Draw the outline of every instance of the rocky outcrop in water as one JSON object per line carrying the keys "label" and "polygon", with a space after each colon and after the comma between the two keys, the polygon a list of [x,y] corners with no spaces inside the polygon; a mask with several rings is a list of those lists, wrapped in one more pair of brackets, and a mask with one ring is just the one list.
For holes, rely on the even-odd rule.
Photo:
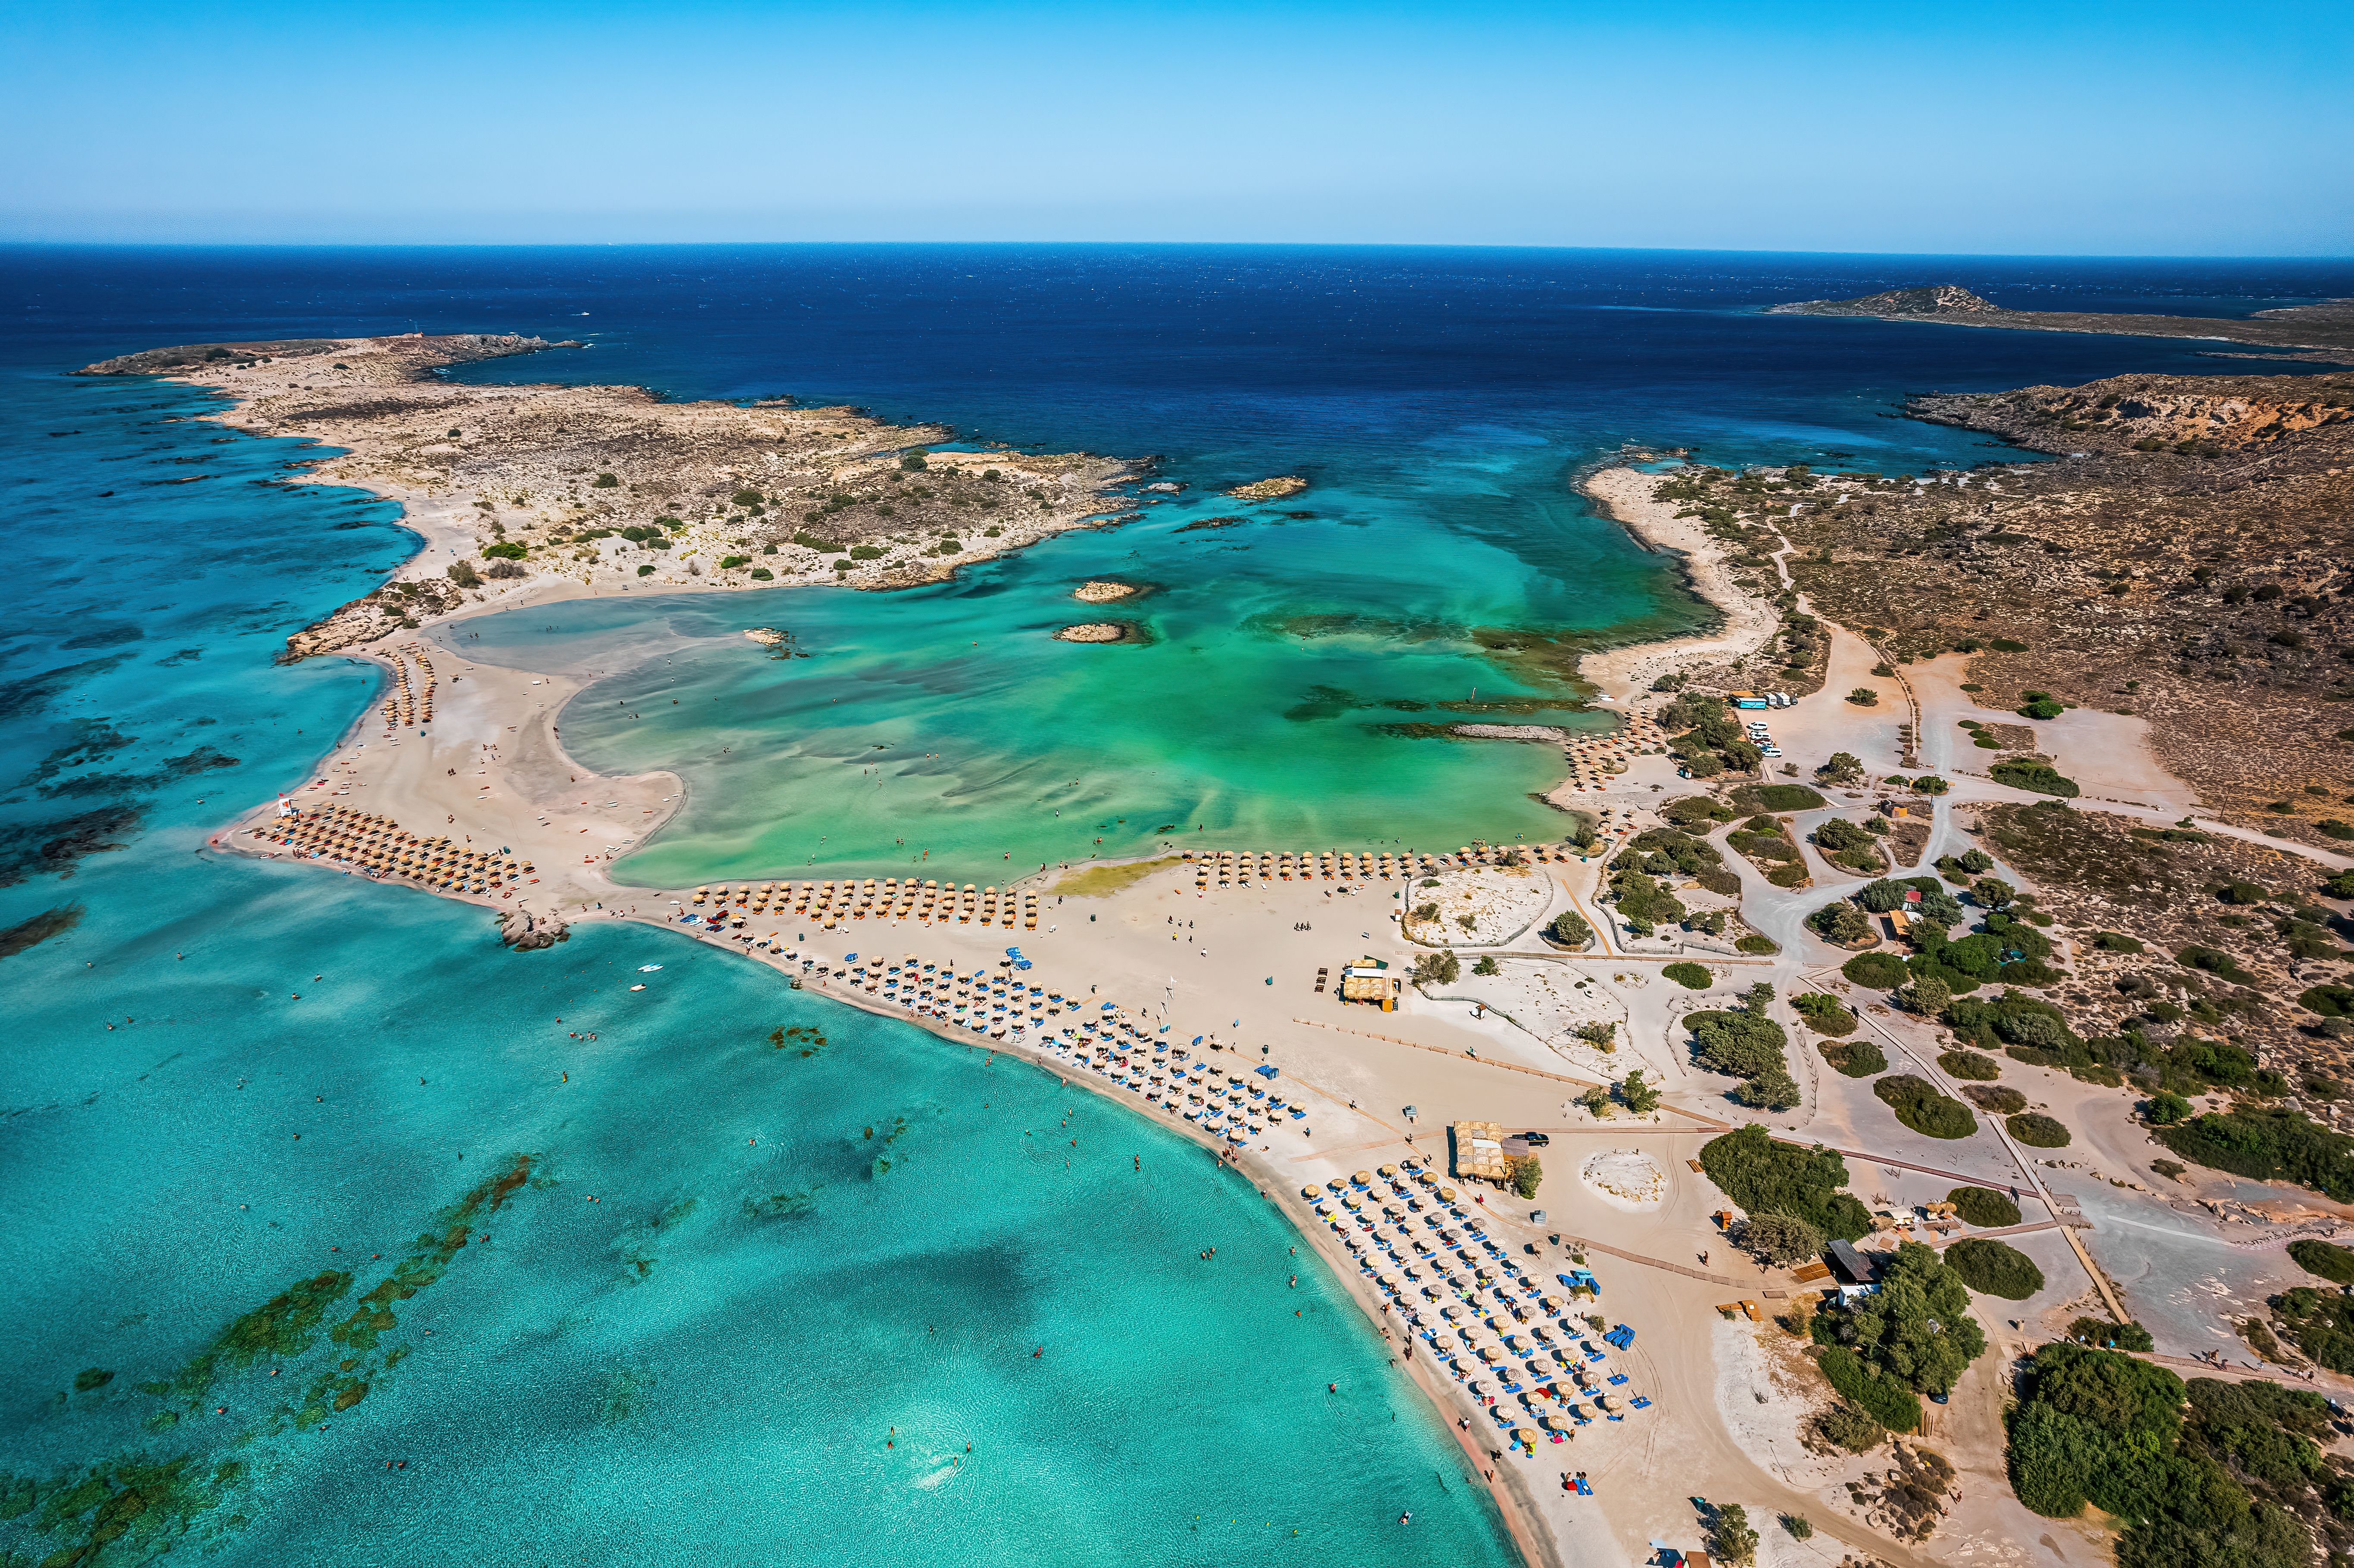
{"label": "rocky outcrop in water", "polygon": [[517,951],[537,950],[568,939],[568,926],[553,915],[535,916],[529,911],[518,908],[504,912],[497,919],[501,941]]}

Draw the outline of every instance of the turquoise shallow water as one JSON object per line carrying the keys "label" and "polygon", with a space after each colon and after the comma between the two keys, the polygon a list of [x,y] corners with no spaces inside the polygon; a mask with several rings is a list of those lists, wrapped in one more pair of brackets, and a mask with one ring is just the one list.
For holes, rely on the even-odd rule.
{"label": "turquoise shallow water", "polygon": [[[1458,458],[1432,460],[1318,488],[1278,509],[1190,495],[1118,529],[1074,533],[961,574],[954,583],[885,595],[822,588],[569,604],[467,622],[457,644],[469,655],[530,667],[609,672],[563,715],[566,745],[609,772],[671,767],[688,780],[685,814],[620,869],[623,878],[660,885],[820,864],[897,871],[924,859],[970,873],[1140,852],[1164,838],[1287,847],[1397,840],[1422,846],[1562,834],[1567,819],[1532,798],[1560,781],[1554,747],[1435,739],[1399,728],[1469,719],[1607,727],[1561,677],[1572,637],[1687,627],[1703,613],[1618,529],[1590,516],[1568,491],[1563,454],[1549,448],[1479,476],[1486,493],[1522,495],[1532,526],[1510,544],[1464,532]],[[1146,629],[1140,646],[1056,642],[1058,627],[1108,616]],[[1102,575],[1153,586],[1142,598],[1100,608],[1073,600],[1072,588]],[[777,659],[740,633],[765,623],[790,630],[804,657]],[[1186,534],[1190,521],[1240,514],[1243,525]],[[1528,649],[1523,660],[1488,657],[1480,637]]]}
{"label": "turquoise shallow water", "polygon": [[[1394,1382],[1378,1340],[1312,1263],[1291,1290],[1288,1234],[1252,1192],[1172,1138],[1030,1069],[822,1004],[663,932],[601,929],[535,956],[504,953],[479,913],[347,879],[201,853],[207,829],[304,773],[376,689],[372,670],[336,660],[273,666],[285,633],[372,585],[411,543],[381,502],[275,482],[301,449],[180,421],[208,401],[171,387],[61,379],[59,369],[154,343],[315,332],[577,328],[580,309],[605,324],[592,371],[700,395],[792,391],[958,421],[975,435],[1163,456],[1186,498],[1142,526],[1070,537],[922,594],[667,599],[491,620],[469,652],[600,671],[567,735],[603,765],[680,767],[695,801],[637,869],[790,863],[815,853],[894,862],[911,815],[936,857],[1065,856],[1180,821],[1248,842],[1526,831],[1553,821],[1522,796],[1549,781],[1541,749],[1415,740],[1379,728],[1433,712],[1384,705],[1545,688],[1469,649],[1467,628],[1593,629],[1679,612],[1674,585],[1569,500],[1569,478],[1619,440],[1704,440],[1720,458],[1851,454],[1893,467],[1983,456],[1967,439],[1882,418],[1902,389],[2213,366],[2178,347],[1739,317],[1730,304],[1906,281],[1822,260],[862,253],[663,255],[0,252],[0,463],[13,521],[0,641],[0,928],[58,909],[80,923],[1,962],[0,1192],[13,1245],[0,1295],[14,1349],[0,1369],[0,1543],[22,1559],[94,1543],[87,1568],[148,1560],[164,1543],[238,1563],[668,1562],[1500,1563],[1510,1554],[1442,1425]],[[1136,609],[1161,639],[1140,649],[1054,645],[1069,583],[1111,570],[1166,585]],[[1297,469],[1317,482],[1285,524],[1172,538],[1216,486]],[[2169,283],[2253,305],[2303,291],[2253,274]],[[737,632],[764,620],[793,628],[814,656],[771,662]]]}

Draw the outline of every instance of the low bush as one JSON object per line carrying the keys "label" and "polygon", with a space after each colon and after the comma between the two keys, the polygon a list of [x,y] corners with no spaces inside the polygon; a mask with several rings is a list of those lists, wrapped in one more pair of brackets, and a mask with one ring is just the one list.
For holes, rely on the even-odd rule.
{"label": "low bush", "polygon": [[1842,1401],[1815,1417],[1815,1429],[1823,1440],[1850,1453],[1861,1454],[1872,1451],[1887,1439],[1887,1428],[1859,1405]]}
{"label": "low bush", "polygon": [[2016,1202],[2007,1195],[1989,1188],[1966,1184],[1948,1192],[1947,1200],[1956,1206],[1958,1215],[1966,1224],[1981,1228],[2000,1228],[2021,1224],[2021,1213]]}
{"label": "low bush", "polygon": [[2016,788],[2061,798],[2074,798],[2082,792],[2076,782],[2061,775],[2050,764],[2011,760],[1996,762],[1989,769],[1989,776],[1994,781]]}
{"label": "low bush", "polygon": [[1691,990],[1707,990],[1712,982],[1711,971],[1704,966],[1691,962],[1675,962],[1664,966],[1661,971],[1663,978]]}
{"label": "low bush", "polygon": [[1740,938],[1734,944],[1737,951],[1746,954],[1758,955],[1776,955],[1781,950],[1778,944],[1769,938],[1755,933]]}
{"label": "low bush", "polygon": [[1966,1085],[1961,1091],[1964,1096],[1980,1109],[1993,1114],[2007,1115],[2024,1109],[2027,1103],[2025,1095],[2013,1087]]}
{"label": "low bush", "polygon": [[1820,808],[1828,804],[1826,799],[1813,789],[1795,784],[1762,783],[1744,786],[1734,791],[1732,800],[1733,808],[1741,813],[1793,812]]}
{"label": "low bush", "polygon": [[1843,1075],[1854,1078],[1871,1077],[1888,1069],[1888,1062],[1881,1047],[1874,1042],[1867,1038],[1849,1041],[1826,1040],[1819,1043],[1818,1049],[1824,1060]]}
{"label": "low bush", "polygon": [[1581,950],[1590,946],[1594,939],[1594,930],[1584,916],[1574,910],[1564,911],[1552,922],[1548,932],[1553,940],[1574,950]]}
{"label": "low bush", "polygon": [[1903,961],[1888,953],[1874,951],[1856,955],[1842,965],[1841,973],[1849,981],[1872,990],[1889,991],[1906,981],[1909,972]]}
{"label": "low bush", "polygon": [[1986,1238],[1967,1238],[1946,1249],[1945,1261],[1974,1292],[2016,1301],[2028,1299],[2045,1286],[2044,1275],[2030,1257],[2001,1241]]}
{"label": "low bush", "polygon": [[1875,936],[1872,921],[1854,902],[1839,899],[1807,916],[1807,925],[1827,941],[1842,946],[1853,946],[1871,941]]}
{"label": "low bush", "polygon": [[1792,1005],[1811,1030],[1819,1034],[1843,1036],[1854,1033],[1860,1026],[1859,1017],[1826,992],[1800,991],[1791,997]]}
{"label": "low bush", "polygon": [[2154,1340],[2149,1331],[2137,1321],[2118,1325],[2086,1317],[2078,1317],[2070,1325],[2068,1338],[2105,1349],[2146,1352],[2154,1349]]}
{"label": "low bush", "polygon": [[2007,1118],[2006,1127],[2013,1139],[2023,1145],[2035,1148],[2052,1149],[2067,1147],[2073,1138],[2066,1126],[2050,1116],[2034,1112],[2021,1112]]}
{"label": "low bush", "polygon": [[1938,1059],[1939,1067],[1951,1077],[1979,1082],[1991,1082],[2000,1077],[2000,1066],[1993,1058],[1973,1051],[1957,1050],[1942,1053]]}
{"label": "low bush", "polygon": [[2307,1272],[2336,1284],[2354,1284],[2354,1250],[2315,1239],[2306,1238],[2291,1243],[2287,1250],[2292,1260]]}
{"label": "low bush", "polygon": [[2272,1298],[2270,1303],[2283,1329],[2306,1356],[2327,1370],[2342,1373],[2354,1372],[2354,1298],[2337,1290],[2324,1292],[2309,1287],[2297,1287]]}
{"label": "low bush", "polygon": [[1909,1074],[1885,1076],[1874,1084],[1873,1094],[1890,1107],[1902,1124],[1924,1135],[1945,1139],[1967,1138],[1977,1131],[1976,1118],[1966,1104],[1945,1096],[1926,1080]]}

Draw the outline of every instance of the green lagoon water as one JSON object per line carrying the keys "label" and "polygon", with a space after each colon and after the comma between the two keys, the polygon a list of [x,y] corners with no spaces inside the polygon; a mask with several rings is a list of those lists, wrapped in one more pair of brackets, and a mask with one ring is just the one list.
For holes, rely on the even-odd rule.
{"label": "green lagoon water", "polygon": [[[623,879],[658,885],[819,867],[891,874],[922,862],[960,874],[1140,853],[1164,841],[1288,847],[1561,836],[1570,820],[1533,799],[1561,779],[1556,747],[1430,736],[1427,728],[1461,720],[1610,728],[1608,711],[1585,712],[1564,673],[1577,634],[1626,636],[1690,625],[1707,616],[1670,575],[1574,496],[1561,453],[1545,450],[1470,473],[1444,454],[1373,478],[1327,483],[1278,506],[1188,495],[1114,530],[1069,534],[931,588],[882,594],[824,588],[583,602],[470,621],[451,635],[469,657],[600,675],[562,715],[567,747],[601,771],[673,768],[687,781],[684,815],[620,867]],[[1055,641],[1058,627],[1108,617],[1136,622],[1148,641],[1095,646]],[[1460,524],[1504,494],[1522,497],[1525,535],[1485,539]],[[1153,587],[1138,599],[1093,607],[1070,598],[1079,582],[1105,575]],[[790,631],[799,657],[775,657],[741,632],[762,624]],[[1190,520],[1243,514],[1241,526],[1181,533]]]}

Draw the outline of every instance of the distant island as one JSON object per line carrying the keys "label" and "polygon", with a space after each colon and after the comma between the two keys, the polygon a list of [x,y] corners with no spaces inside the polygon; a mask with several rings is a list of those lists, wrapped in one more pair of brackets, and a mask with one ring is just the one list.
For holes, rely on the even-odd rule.
{"label": "distant island", "polygon": [[1765,313],[1861,317],[2018,330],[2210,339],[2304,353],[2296,356],[2342,363],[2354,357],[2354,299],[2339,299],[2260,312],[2247,318],[2014,311],[1998,305],[1956,284],[1942,283],[1893,290],[1851,299],[1792,302],[1767,306]]}

